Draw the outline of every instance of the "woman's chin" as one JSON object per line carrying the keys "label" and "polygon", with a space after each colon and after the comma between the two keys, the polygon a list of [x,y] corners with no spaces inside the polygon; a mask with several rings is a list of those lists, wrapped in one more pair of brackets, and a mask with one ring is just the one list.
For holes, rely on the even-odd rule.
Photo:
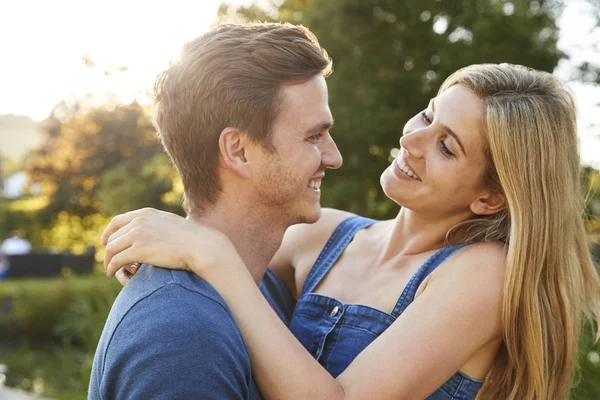
{"label": "woman's chin", "polygon": [[390,176],[391,172],[388,167],[382,174],[380,178],[380,185],[383,191],[387,198],[402,206],[401,199],[402,185],[400,185],[396,177]]}

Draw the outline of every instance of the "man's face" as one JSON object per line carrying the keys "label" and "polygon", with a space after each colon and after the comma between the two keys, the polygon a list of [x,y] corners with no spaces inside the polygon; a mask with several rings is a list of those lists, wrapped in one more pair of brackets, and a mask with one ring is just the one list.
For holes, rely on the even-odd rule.
{"label": "man's face", "polygon": [[287,85],[282,88],[281,95],[282,100],[281,109],[273,124],[272,141],[275,151],[271,152],[263,148],[261,162],[257,169],[255,181],[257,201],[268,206],[273,216],[280,215],[288,224],[316,222],[320,216],[320,189],[321,181],[327,168],[339,168],[342,163],[342,158],[329,132],[333,124],[333,120],[328,104],[327,86],[324,78],[319,75],[301,84]]}

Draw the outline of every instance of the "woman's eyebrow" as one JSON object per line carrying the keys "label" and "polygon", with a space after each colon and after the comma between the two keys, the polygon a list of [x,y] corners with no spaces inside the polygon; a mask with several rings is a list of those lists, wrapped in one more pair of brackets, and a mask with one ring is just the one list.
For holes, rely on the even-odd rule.
{"label": "woman's eyebrow", "polygon": [[[446,133],[454,138],[459,145],[464,155],[467,156],[466,152],[462,143],[459,138],[459,137],[452,129],[445,125],[441,123],[440,124]],[[433,98],[432,100],[431,98],[430,103],[431,107],[434,114],[435,114],[435,106]]]}

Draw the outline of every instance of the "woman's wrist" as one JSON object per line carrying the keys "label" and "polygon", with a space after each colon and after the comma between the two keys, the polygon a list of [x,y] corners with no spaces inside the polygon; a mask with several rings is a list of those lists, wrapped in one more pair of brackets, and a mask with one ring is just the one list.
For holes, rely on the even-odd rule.
{"label": "woman's wrist", "polygon": [[186,258],[186,265],[188,270],[208,281],[211,285],[215,286],[220,281],[225,279],[230,280],[232,273],[241,268],[245,269],[245,265],[228,237],[224,234],[217,231],[211,232],[210,247],[215,250],[208,253],[201,250],[207,246],[192,246],[190,251]]}

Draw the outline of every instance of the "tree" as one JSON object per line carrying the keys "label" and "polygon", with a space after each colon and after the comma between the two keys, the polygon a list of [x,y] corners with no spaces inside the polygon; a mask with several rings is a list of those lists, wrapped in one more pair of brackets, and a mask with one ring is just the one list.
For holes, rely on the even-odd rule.
{"label": "tree", "polygon": [[[585,205],[584,218],[589,236],[591,240],[597,242],[596,251],[600,251],[600,172],[588,166],[584,166],[581,171],[581,179]],[[600,258],[596,261],[600,262]]]}
{"label": "tree", "polygon": [[[46,142],[33,156],[28,166],[28,171],[33,182],[41,182],[45,192],[51,200],[42,214],[48,221],[60,211],[83,217],[101,212],[107,214],[126,210],[119,203],[128,209],[148,206],[161,208],[161,195],[170,191],[174,173],[163,155],[163,151],[158,141],[148,113],[135,102],[131,104],[86,110],[79,104],[69,106],[64,103],[55,108],[50,118],[45,122]],[[163,164],[157,162],[159,158]]]}
{"label": "tree", "polygon": [[141,166],[135,162],[123,162],[103,174],[100,180],[100,186],[96,197],[100,204],[100,211],[106,215],[113,215],[133,210],[142,207],[151,206],[169,211],[181,213],[181,207],[174,207],[164,203],[163,196],[172,190],[175,173],[165,153],[161,152],[155,155]]}

